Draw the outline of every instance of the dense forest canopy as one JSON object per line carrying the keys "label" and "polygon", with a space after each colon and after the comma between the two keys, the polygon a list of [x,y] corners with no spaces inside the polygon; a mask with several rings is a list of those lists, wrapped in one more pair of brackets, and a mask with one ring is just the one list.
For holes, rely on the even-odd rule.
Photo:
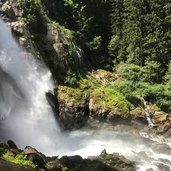
{"label": "dense forest canopy", "polygon": [[167,0],[151,0],[147,1],[143,0],[108,0],[110,1],[102,0],[89,0],[85,1],[81,0],[60,0],[51,5],[57,10],[50,10],[49,12],[52,19],[57,21],[61,24],[72,30],[74,30],[78,38],[77,40],[85,51],[96,68],[97,67],[106,67],[105,64],[111,64],[111,62],[120,63],[120,62],[133,63],[141,66],[145,66],[146,61],[155,62],[162,67],[162,71],[157,71],[163,74],[166,72],[171,57],[170,55],[171,51],[170,47],[171,41],[171,3]]}

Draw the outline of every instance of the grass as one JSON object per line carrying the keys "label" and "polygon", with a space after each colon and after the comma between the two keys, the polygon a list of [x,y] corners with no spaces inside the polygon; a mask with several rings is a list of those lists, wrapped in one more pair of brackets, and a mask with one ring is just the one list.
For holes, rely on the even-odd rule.
{"label": "grass", "polygon": [[112,112],[114,114],[118,114],[125,117],[129,112],[130,108],[130,104],[123,94],[119,92],[116,88],[111,86],[112,85],[104,84],[102,81],[91,74],[92,75],[89,75],[85,78],[80,79],[79,83],[77,88],[73,88],[64,86],[59,86],[58,93],[60,99],[66,103],[69,103],[73,105],[84,105],[84,98],[83,98],[87,93],[89,96],[91,100],[92,98],[93,103],[98,109],[100,111]]}

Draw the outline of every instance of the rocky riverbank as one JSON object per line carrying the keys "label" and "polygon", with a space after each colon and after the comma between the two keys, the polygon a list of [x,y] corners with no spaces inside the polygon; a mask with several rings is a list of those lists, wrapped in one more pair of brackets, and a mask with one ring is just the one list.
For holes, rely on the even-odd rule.
{"label": "rocky riverbank", "polygon": [[84,159],[80,156],[64,156],[59,158],[58,156],[50,157],[48,157],[39,152],[35,149],[29,146],[24,149],[25,150],[18,149],[16,145],[10,140],[5,144],[0,144],[0,170],[5,171],[11,170],[14,171],[48,171],[73,171],[71,170],[78,171],[93,171],[97,170],[102,171],[135,171],[134,164],[128,160],[124,157],[116,153],[111,154],[107,154],[105,150],[103,150],[101,154],[98,156],[92,156],[87,159]]}

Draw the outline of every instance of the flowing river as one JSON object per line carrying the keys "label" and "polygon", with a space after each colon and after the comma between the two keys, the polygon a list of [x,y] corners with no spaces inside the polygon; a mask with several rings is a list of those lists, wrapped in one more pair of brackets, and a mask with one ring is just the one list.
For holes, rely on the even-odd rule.
{"label": "flowing river", "polygon": [[139,129],[135,129],[131,126],[122,125],[118,126],[114,126],[109,124],[96,124],[94,126],[67,133],[61,131],[55,119],[52,111],[46,100],[45,93],[53,89],[54,85],[51,79],[51,74],[44,64],[36,61],[33,56],[27,53],[20,47],[14,39],[8,26],[0,19],[0,141],[2,142],[12,138],[20,148],[24,148],[27,145],[31,146],[48,155],[73,155],[77,154],[83,157],[99,155],[104,148],[110,153],[117,152],[123,155],[127,158],[136,163],[137,171],[145,171],[151,168],[155,171],[167,171],[171,170],[171,151],[170,147],[171,143],[170,141],[161,140],[157,137],[150,137],[144,132],[142,130],[141,125]]}

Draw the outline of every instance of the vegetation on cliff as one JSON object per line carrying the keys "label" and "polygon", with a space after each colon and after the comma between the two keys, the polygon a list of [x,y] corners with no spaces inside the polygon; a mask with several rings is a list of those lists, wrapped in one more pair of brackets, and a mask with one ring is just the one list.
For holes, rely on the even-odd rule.
{"label": "vegetation on cliff", "polygon": [[[73,33],[79,45],[85,52],[86,58],[94,69],[101,68],[114,72],[125,80],[114,86],[116,91],[123,94],[126,98],[137,97],[143,97],[148,101],[155,104],[166,112],[170,113],[171,100],[170,93],[170,62],[171,60],[170,51],[171,15],[171,5],[169,1],[151,1],[145,2],[141,0],[135,1],[120,0],[122,1],[114,0],[106,1],[102,0],[98,1],[96,0],[90,1],[76,0],[54,1],[53,4],[49,4],[47,0],[42,0],[43,3],[47,9],[48,15],[51,19],[56,21],[73,31]],[[76,78],[73,73],[71,79]]]}

